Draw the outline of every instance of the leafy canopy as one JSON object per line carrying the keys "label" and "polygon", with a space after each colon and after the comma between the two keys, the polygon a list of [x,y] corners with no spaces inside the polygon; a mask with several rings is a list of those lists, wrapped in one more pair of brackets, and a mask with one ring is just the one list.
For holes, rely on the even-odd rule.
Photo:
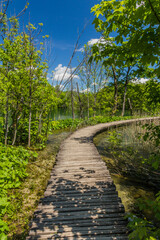
{"label": "leafy canopy", "polygon": [[131,57],[139,56],[143,65],[150,65],[154,66],[156,75],[159,77],[160,75],[160,65],[159,67],[160,59],[159,57],[160,53],[160,13],[159,15],[160,4],[159,0],[148,0],[144,1],[138,0],[108,0],[106,1],[102,0],[101,3],[94,6],[91,11],[94,12],[96,17],[94,21],[95,27],[97,31],[102,32],[103,36],[108,39],[113,36],[113,33],[117,35],[114,39],[115,44],[120,46],[123,45],[127,45],[127,48],[130,50],[129,53]]}

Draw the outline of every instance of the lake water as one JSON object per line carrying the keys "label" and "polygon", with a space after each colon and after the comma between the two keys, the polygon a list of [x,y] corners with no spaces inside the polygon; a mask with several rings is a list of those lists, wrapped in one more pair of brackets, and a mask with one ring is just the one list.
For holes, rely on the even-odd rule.
{"label": "lake water", "polygon": [[[51,119],[55,121],[56,120],[61,120],[65,119],[72,118],[72,111],[68,109],[60,108],[58,109],[56,109],[51,112]],[[96,110],[96,115],[106,115],[108,114],[103,111],[99,109]],[[75,111],[75,118],[80,118],[80,114],[79,113]],[[87,117],[87,111],[86,111],[83,113],[84,117]],[[93,115],[93,114],[94,113],[90,114],[90,117],[94,116]]]}
{"label": "lake water", "polygon": [[[135,210],[135,203],[138,198],[149,199],[154,199],[154,195],[155,193],[153,189],[152,189],[148,186],[141,184],[137,181],[134,181],[134,179],[122,175],[121,172],[115,171],[118,162],[115,158],[111,158],[108,153],[107,148],[108,150],[108,142],[107,144],[106,139],[108,136],[108,131],[107,131],[97,135],[94,139],[94,143],[96,146],[102,158],[106,163],[107,166],[110,171],[111,176],[116,186],[117,191],[119,196],[122,200],[122,202],[125,208],[126,212],[134,212]],[[129,131],[129,125],[127,128],[128,128]],[[117,130],[119,129],[121,128],[117,128]],[[112,131],[111,128],[110,131]]]}

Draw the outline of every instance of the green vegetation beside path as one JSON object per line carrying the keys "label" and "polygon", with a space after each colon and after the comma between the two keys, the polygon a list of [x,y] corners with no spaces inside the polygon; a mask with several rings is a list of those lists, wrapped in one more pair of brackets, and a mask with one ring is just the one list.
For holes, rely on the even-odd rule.
{"label": "green vegetation beside path", "polygon": [[45,149],[34,151],[21,146],[6,146],[2,144],[0,146],[0,155],[2,162],[0,169],[0,235],[0,239],[7,239],[7,234],[12,239],[24,239],[28,229],[28,224],[38,203],[39,198],[42,196],[50,176],[50,173],[53,167],[55,161],[55,157],[58,151],[61,141],[70,134],[70,132],[82,127],[102,123],[127,119],[132,117],[106,117],[98,116],[86,120],[76,119],[75,120],[69,119],[57,121],[52,121],[50,124],[50,132],[52,132],[48,139],[48,142]]}

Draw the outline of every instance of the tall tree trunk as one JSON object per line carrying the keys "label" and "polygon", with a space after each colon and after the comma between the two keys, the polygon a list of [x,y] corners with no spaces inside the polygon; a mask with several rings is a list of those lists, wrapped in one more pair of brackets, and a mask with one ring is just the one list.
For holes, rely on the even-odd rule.
{"label": "tall tree trunk", "polygon": [[8,122],[9,112],[8,107],[9,101],[8,92],[7,94],[6,107],[5,121],[5,145],[7,145],[8,135],[8,127],[9,129]]}
{"label": "tall tree trunk", "polygon": [[17,121],[18,115],[17,117],[18,113],[18,100],[17,102],[15,114],[13,118],[13,123],[14,131],[13,136],[12,147],[14,145],[16,141],[17,131]]}
{"label": "tall tree trunk", "polygon": [[129,81],[129,77],[130,67],[128,67],[128,69],[126,77],[125,85],[123,99],[122,113],[121,116],[124,116],[125,110],[126,101],[126,97],[127,89]]}
{"label": "tall tree trunk", "polygon": [[29,95],[29,119],[28,134],[28,147],[32,146],[31,145],[31,126],[32,112],[32,93],[31,84],[31,80],[30,78],[30,82]]}
{"label": "tall tree trunk", "polygon": [[14,127],[14,134],[12,144],[12,146],[14,146],[16,141],[17,133],[17,121]]}
{"label": "tall tree trunk", "polygon": [[89,109],[90,105],[89,98],[89,92],[87,87],[87,117],[89,120]]}
{"label": "tall tree trunk", "polygon": [[133,116],[133,110],[132,105],[129,97],[128,100],[128,101],[131,113],[131,116]]}
{"label": "tall tree trunk", "polygon": [[43,108],[39,116],[39,123],[38,130],[38,134],[41,134],[42,126],[42,120]]}
{"label": "tall tree trunk", "polygon": [[48,113],[47,123],[46,132],[46,138],[48,135],[49,126],[50,120],[50,113]]}
{"label": "tall tree trunk", "polygon": [[[41,134],[42,130],[42,121],[43,107],[40,113],[38,119],[39,117],[39,122],[37,135],[36,138],[36,143],[38,140],[39,134]],[[48,133],[47,131],[47,133],[46,136]]]}
{"label": "tall tree trunk", "polygon": [[127,85],[128,85],[127,81],[126,80],[125,86],[123,98],[123,103],[121,116],[124,116],[125,111],[125,107],[126,103],[125,105],[126,101]]}
{"label": "tall tree trunk", "polygon": [[72,119],[75,119],[74,106],[74,102],[73,89],[73,80],[71,77],[71,98],[72,112]]}
{"label": "tall tree trunk", "polygon": [[76,82],[77,86],[77,91],[79,103],[80,114],[80,118],[83,118],[82,107],[82,103],[79,92],[79,87],[78,82]]}
{"label": "tall tree trunk", "polygon": [[94,118],[96,114],[96,90],[95,79],[94,82],[94,108],[93,106],[94,114]]}
{"label": "tall tree trunk", "polygon": [[114,67],[112,63],[112,69],[114,80],[114,105],[112,111],[112,115],[114,115],[116,113],[118,104],[118,86],[116,72]]}

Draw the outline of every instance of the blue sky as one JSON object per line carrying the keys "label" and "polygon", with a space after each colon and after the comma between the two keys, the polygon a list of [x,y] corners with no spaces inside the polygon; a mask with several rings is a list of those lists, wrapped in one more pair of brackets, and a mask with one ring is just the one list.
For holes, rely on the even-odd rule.
{"label": "blue sky", "polygon": [[[100,34],[96,32],[92,23],[94,16],[90,12],[92,6],[99,3],[99,0],[40,0],[38,1],[34,0],[30,0],[28,9],[24,15],[20,17],[21,26],[26,25],[30,17],[30,22],[35,25],[42,22],[44,24],[43,29],[43,35],[49,35],[52,48],[52,56],[49,62],[51,62],[49,72],[50,72],[59,66],[63,67],[67,66],[73,51],[74,47],[76,41],[78,36],[78,32],[82,31],[86,23],[89,22],[79,42],[81,48],[85,44],[90,40],[99,38]],[[25,0],[12,0],[8,14],[15,12],[17,13],[22,10],[25,4]],[[77,57],[80,52],[76,54],[76,55],[72,63],[72,67],[76,67],[77,63]]]}

